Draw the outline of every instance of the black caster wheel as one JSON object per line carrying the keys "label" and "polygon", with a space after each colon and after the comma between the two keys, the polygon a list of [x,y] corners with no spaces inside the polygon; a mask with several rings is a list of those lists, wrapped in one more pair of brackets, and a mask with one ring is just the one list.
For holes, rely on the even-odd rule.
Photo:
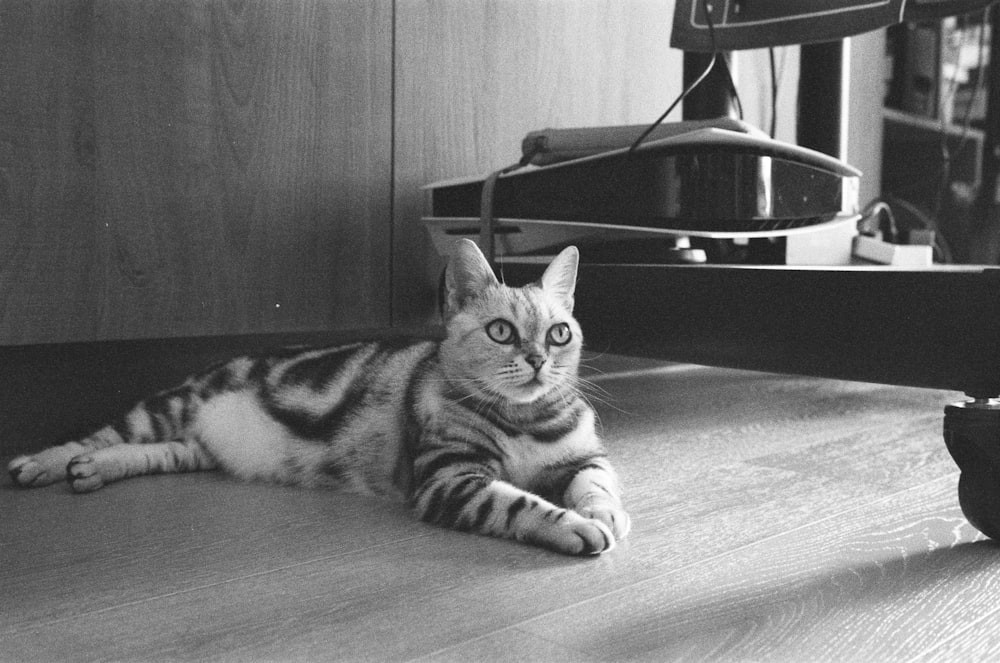
{"label": "black caster wheel", "polygon": [[947,448],[961,471],[958,490],[960,504],[964,515],[971,524],[988,537],[1000,541],[1000,403],[991,399],[978,399],[973,401],[947,406],[945,410],[944,435]]}
{"label": "black caster wheel", "polygon": [[963,471],[960,476],[958,490],[959,500],[962,511],[969,523],[984,534],[994,540],[1000,541],[1000,481],[995,475],[978,472]]}

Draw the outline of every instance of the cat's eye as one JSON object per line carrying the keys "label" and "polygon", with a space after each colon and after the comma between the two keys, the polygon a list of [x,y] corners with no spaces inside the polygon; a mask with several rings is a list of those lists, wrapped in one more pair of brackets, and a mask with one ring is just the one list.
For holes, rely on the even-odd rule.
{"label": "cat's eye", "polygon": [[568,324],[564,323],[558,323],[550,328],[547,335],[548,341],[551,345],[562,346],[568,344],[572,337],[572,333]]}
{"label": "cat's eye", "polygon": [[516,338],[516,333],[511,323],[502,319],[497,319],[487,324],[485,329],[488,336],[495,342],[502,344],[511,344],[515,342]]}

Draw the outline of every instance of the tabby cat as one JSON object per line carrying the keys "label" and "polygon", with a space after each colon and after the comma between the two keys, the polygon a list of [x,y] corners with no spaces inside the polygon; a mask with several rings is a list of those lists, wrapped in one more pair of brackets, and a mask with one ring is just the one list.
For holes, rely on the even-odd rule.
{"label": "tabby cat", "polygon": [[567,554],[597,554],[610,549],[629,532],[630,520],[621,504],[619,483],[595,430],[595,413],[581,394],[577,373],[583,337],[572,313],[579,252],[567,247],[552,261],[539,281],[519,289],[500,284],[476,244],[464,239],[457,244],[446,271],[445,337],[442,341],[364,343],[321,349],[293,348],[263,355],[240,357],[191,377],[182,385],[146,399],[120,419],[87,437],[12,460],[8,470],[21,486],[43,486],[66,478],[76,492],[94,491],[107,483],[142,474],[220,469],[241,478],[396,496],[409,501],[421,519],[452,528],[534,543]]}

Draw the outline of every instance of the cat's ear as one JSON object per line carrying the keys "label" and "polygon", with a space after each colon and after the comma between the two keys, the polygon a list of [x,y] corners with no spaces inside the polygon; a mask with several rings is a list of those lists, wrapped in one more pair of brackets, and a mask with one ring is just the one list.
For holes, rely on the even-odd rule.
{"label": "cat's ear", "polygon": [[574,246],[568,246],[556,256],[546,269],[540,280],[541,287],[562,300],[568,311],[572,312],[574,305],[574,296],[579,258],[579,250]]}
{"label": "cat's ear", "polygon": [[455,244],[446,269],[445,283],[446,287],[446,314],[453,313],[462,307],[468,299],[491,287],[498,285],[498,281],[491,267],[475,242],[464,238]]}

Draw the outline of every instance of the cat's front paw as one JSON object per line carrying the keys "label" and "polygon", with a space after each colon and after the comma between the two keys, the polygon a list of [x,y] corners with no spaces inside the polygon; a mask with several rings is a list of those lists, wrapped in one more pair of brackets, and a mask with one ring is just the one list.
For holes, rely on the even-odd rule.
{"label": "cat's front paw", "polygon": [[532,537],[533,541],[555,551],[571,555],[597,555],[612,549],[615,544],[615,537],[611,530],[601,521],[584,517],[572,511],[565,511],[554,525],[544,528]]}
{"label": "cat's front paw", "polygon": [[23,455],[15,458],[8,463],[8,471],[15,483],[23,487],[42,487],[58,481],[61,477],[55,476],[41,463],[32,456]]}
{"label": "cat's front paw", "polygon": [[576,509],[583,517],[593,519],[602,523],[610,529],[616,540],[622,540],[627,536],[631,528],[630,516],[621,508],[615,505],[603,503],[595,503]]}
{"label": "cat's front paw", "polygon": [[72,458],[67,467],[67,480],[74,492],[91,492],[103,488],[104,482],[96,462],[91,456],[85,454]]}

